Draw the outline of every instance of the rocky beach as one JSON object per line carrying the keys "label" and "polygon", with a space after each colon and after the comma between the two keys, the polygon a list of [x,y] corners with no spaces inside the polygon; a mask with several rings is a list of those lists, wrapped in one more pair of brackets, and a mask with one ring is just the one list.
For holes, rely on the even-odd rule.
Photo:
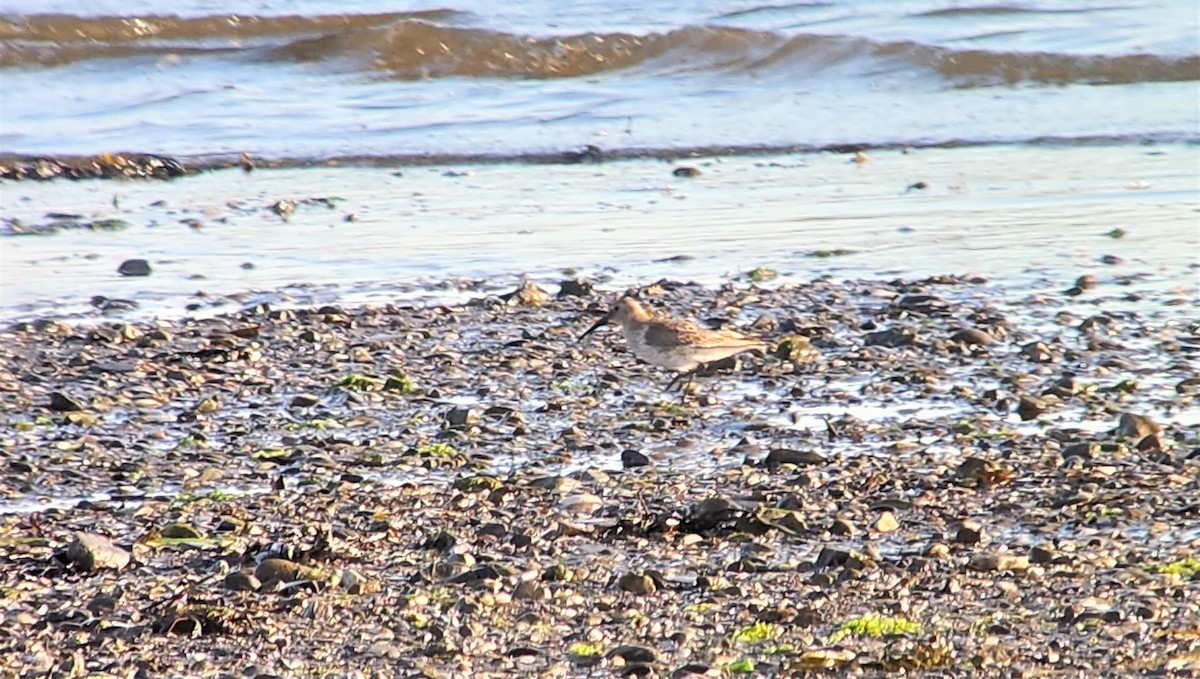
{"label": "rocky beach", "polygon": [[457,281],[464,303],[276,308],[263,304],[203,319],[71,323],[46,319],[10,323],[0,342],[4,470],[0,480],[0,544],[4,545],[2,671],[12,676],[664,676],[883,675],[904,672],[982,676],[1184,676],[1200,667],[1200,428],[1196,405],[1200,357],[1195,290],[1144,291],[1137,276],[1086,276],[1055,294],[1021,293],[978,275],[765,284],[748,279],[714,287],[663,280],[637,290],[659,312],[762,334],[772,351],[716,366],[682,395],[661,391],[670,374],[636,363],[615,332],[575,341],[621,290],[598,290],[586,279],[496,291],[485,281]]}
{"label": "rocky beach", "polygon": [[[0,30],[0,678],[433,679],[532,677],[1200,677],[1200,139],[1198,19],[1194,0],[1130,0],[1114,3],[877,0],[764,3],[753,0],[380,3],[373,0],[92,0],[6,0]],[[669,389],[675,374],[640,361],[613,326],[583,336],[626,293],[657,315],[690,320],[750,348]]]}

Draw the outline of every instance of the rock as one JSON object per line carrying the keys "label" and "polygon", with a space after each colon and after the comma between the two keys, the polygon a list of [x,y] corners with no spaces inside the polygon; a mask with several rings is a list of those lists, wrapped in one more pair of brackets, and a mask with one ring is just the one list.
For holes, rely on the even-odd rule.
{"label": "rock", "polygon": [[1073,375],[1067,374],[1055,381],[1043,394],[1053,396],[1060,399],[1067,399],[1072,397],[1081,391],[1081,387],[1079,383]]}
{"label": "rock", "polygon": [[543,305],[550,300],[549,294],[530,279],[525,279],[517,290],[507,294],[501,295],[501,299],[511,304],[518,304],[522,306],[539,307]]}
{"label": "rock", "polygon": [[678,177],[693,178],[701,175],[701,171],[697,168],[686,166],[682,166],[674,169],[672,173],[673,176]]}
{"label": "rock", "polygon": [[899,348],[913,345],[917,336],[916,329],[905,327],[899,327],[868,333],[863,338],[863,346],[881,346],[891,348]]}
{"label": "rock", "polygon": [[972,519],[965,519],[952,525],[955,530],[954,542],[968,544],[976,544],[981,541],[982,533],[982,525],[979,521]]}
{"label": "rock", "polygon": [[935,559],[944,561],[949,560],[951,553],[949,546],[943,543],[936,542],[929,545],[925,551],[925,555]]}
{"label": "rock", "polygon": [[67,560],[79,570],[84,571],[92,571],[107,568],[121,569],[128,565],[131,558],[130,552],[112,543],[108,538],[98,534],[77,532],[74,540],[68,547],[66,553]]}
{"label": "rock", "polygon": [[544,569],[541,575],[542,582],[565,582],[572,579],[572,572],[562,564],[554,564]]}
{"label": "rock", "polygon": [[1149,417],[1130,413],[1122,413],[1115,433],[1119,437],[1129,438],[1139,441],[1146,437],[1162,432],[1162,428]]}
{"label": "rock", "polygon": [[286,559],[278,558],[267,558],[262,561],[255,570],[254,575],[266,588],[276,584],[298,581],[326,582],[328,579],[318,569],[301,565]]}
{"label": "rock", "polygon": [[[773,332],[778,326],[778,321],[774,315],[770,313],[761,314],[751,323],[750,328],[757,333]],[[803,338],[806,342],[808,338]]]}
{"label": "rock", "polygon": [[595,291],[595,287],[591,282],[581,278],[563,280],[560,284],[560,288],[556,296],[560,299],[567,297],[587,297],[593,295]]}
{"label": "rock", "polygon": [[261,586],[261,581],[252,574],[244,571],[234,571],[227,574],[223,582],[224,587],[232,591],[257,591]]}
{"label": "rock", "polygon": [[339,571],[338,586],[349,594],[356,595],[379,592],[381,588],[381,584],[365,576],[352,569],[344,568]]}
{"label": "rock", "polygon": [[129,259],[120,264],[117,271],[120,275],[128,277],[142,277],[151,275],[151,268],[149,262],[143,259]]}
{"label": "rock", "polygon": [[1144,437],[1136,443],[1136,449],[1142,452],[1148,452],[1161,453],[1166,450],[1166,445],[1163,440],[1161,433],[1156,433]]}
{"label": "rock", "polygon": [[84,410],[84,407],[79,402],[64,394],[58,391],[51,393],[50,397],[49,408],[54,411],[61,412],[71,412]]}
{"label": "rock", "polygon": [[520,583],[514,588],[513,595],[513,599],[530,600],[544,600],[548,596],[546,588],[534,580],[525,580]]}
{"label": "rock", "polygon": [[844,517],[836,517],[832,522],[829,529],[830,533],[834,535],[849,536],[857,535],[860,532],[854,523]]}
{"label": "rock", "polygon": [[741,511],[741,507],[728,498],[722,496],[718,496],[701,501],[690,510],[692,530],[706,530],[714,527],[721,523],[730,519]]}
{"label": "rock", "polygon": [[1054,355],[1050,347],[1043,342],[1038,341],[1025,344],[1019,352],[1021,356],[1032,362],[1039,363],[1051,363],[1054,359]]}
{"label": "rock", "polygon": [[1044,400],[1029,396],[1022,396],[1018,402],[1017,412],[1022,421],[1026,421],[1038,418],[1047,408],[1047,404]]}
{"label": "rock", "polygon": [[844,566],[852,556],[852,552],[846,549],[830,547],[823,547],[819,553],[813,565],[813,571],[820,572],[832,568]]}
{"label": "rock", "polygon": [[827,460],[820,454],[814,451],[777,448],[770,451],[762,463],[766,467],[773,467],[786,464],[801,466],[826,464]]}
{"label": "rock", "polygon": [[444,420],[446,424],[453,428],[460,428],[470,426],[478,423],[480,416],[479,411],[473,408],[455,407],[447,411],[444,416]]}
{"label": "rock", "polygon": [[176,523],[166,526],[161,532],[162,537],[166,538],[181,539],[198,539],[203,538],[202,534],[192,526],[185,524]]}
{"label": "rock", "polygon": [[620,657],[627,663],[654,663],[658,662],[657,652],[649,647],[636,645],[624,645],[613,649],[606,653],[605,657],[609,659]]}
{"label": "rock", "polygon": [[1066,560],[1065,557],[1055,550],[1049,547],[1042,545],[1031,548],[1030,557],[1030,562],[1034,564],[1049,564],[1060,563]]}
{"label": "rock", "polygon": [[1007,554],[979,554],[972,557],[968,565],[973,570],[988,572],[1003,571],[1017,571],[1029,569],[1030,563],[1030,557]]}
{"label": "rock", "polygon": [[291,399],[290,406],[292,407],[303,408],[315,406],[320,402],[320,398],[317,395],[304,393],[302,394],[298,394]]}
{"label": "rock", "polygon": [[820,351],[813,346],[808,338],[798,335],[793,335],[782,339],[776,344],[775,349],[771,352],[776,358],[799,364],[813,362],[820,358]]}
{"label": "rock", "polygon": [[639,451],[631,449],[625,449],[621,455],[622,466],[627,469],[647,466],[651,463],[649,457]]}
{"label": "rock", "polygon": [[1010,480],[1013,475],[1011,470],[994,461],[974,456],[968,456],[956,468],[955,475],[962,486],[974,488],[981,486],[985,487],[1002,484]]}
{"label": "rock", "polygon": [[891,511],[883,511],[875,522],[874,526],[875,530],[881,533],[888,533],[893,532],[899,528],[900,524]]}
{"label": "rock", "polygon": [[949,313],[951,306],[948,302],[937,296],[929,294],[907,294],[894,301],[894,305],[900,309],[926,316],[935,315],[944,315]]}
{"label": "rock", "polygon": [[590,514],[595,512],[601,508],[603,504],[602,500],[598,496],[588,493],[575,493],[563,497],[559,502],[560,506],[570,511],[580,514]]}
{"label": "rock", "polygon": [[1093,288],[1097,285],[1097,280],[1096,276],[1089,274],[1085,274],[1076,279],[1074,286],[1082,290],[1088,290]]}
{"label": "rock", "polygon": [[951,335],[950,341],[958,343],[968,347],[975,346],[985,346],[989,344],[993,341],[993,337],[987,332],[977,329],[970,328],[960,330]]}
{"label": "rock", "polygon": [[1060,455],[1064,460],[1073,457],[1079,457],[1086,460],[1091,460],[1096,458],[1101,450],[1101,444],[1097,442],[1092,441],[1088,442],[1079,442],[1068,445],[1061,450]]}
{"label": "rock", "polygon": [[670,679],[687,679],[691,677],[717,677],[726,676],[726,673],[716,668],[706,665],[698,663],[688,663],[673,671],[670,676]]}
{"label": "rock", "polygon": [[453,577],[449,578],[448,582],[456,584],[468,584],[479,583],[486,580],[497,580],[512,574],[513,570],[507,566],[499,563],[489,563],[469,571],[461,573]]}
{"label": "rock", "polygon": [[286,220],[295,210],[297,204],[295,200],[281,199],[270,205],[271,211]]}
{"label": "rock", "polygon": [[1191,378],[1186,378],[1177,383],[1174,390],[1179,394],[1186,395],[1200,395],[1200,377],[1193,377]]}
{"label": "rock", "polygon": [[781,531],[789,535],[798,536],[808,531],[808,525],[800,511],[776,508],[760,507],[755,514],[755,518],[764,525]]}
{"label": "rock", "polygon": [[629,571],[618,578],[618,585],[621,590],[640,595],[647,595],[652,594],[656,591],[657,587],[653,579],[649,576],[643,573]]}

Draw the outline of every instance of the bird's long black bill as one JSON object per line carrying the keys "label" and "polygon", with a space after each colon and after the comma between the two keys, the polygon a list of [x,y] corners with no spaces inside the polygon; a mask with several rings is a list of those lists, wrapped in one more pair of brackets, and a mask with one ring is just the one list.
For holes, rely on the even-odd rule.
{"label": "bird's long black bill", "polygon": [[609,322],[612,316],[612,311],[603,316],[587,330],[579,336],[578,341],[581,341],[587,337],[596,330]]}

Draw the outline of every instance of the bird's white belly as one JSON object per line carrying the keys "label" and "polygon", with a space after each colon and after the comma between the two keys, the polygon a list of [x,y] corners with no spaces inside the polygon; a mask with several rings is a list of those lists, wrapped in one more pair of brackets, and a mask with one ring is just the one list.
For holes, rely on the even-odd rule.
{"label": "bird's white belly", "polygon": [[698,360],[690,347],[680,346],[666,348],[649,345],[643,342],[641,337],[636,336],[627,338],[628,348],[635,356],[648,363],[671,370],[680,371],[690,371],[697,367],[702,361]]}

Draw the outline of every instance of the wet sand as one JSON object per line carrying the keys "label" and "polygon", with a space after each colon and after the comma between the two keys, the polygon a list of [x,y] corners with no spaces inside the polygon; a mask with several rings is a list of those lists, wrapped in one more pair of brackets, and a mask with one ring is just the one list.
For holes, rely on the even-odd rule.
{"label": "wet sand", "polygon": [[[76,223],[53,235],[4,236],[4,328],[0,336],[0,540],[5,558],[0,666],[7,673],[292,676],[711,676],[922,671],[979,676],[1182,674],[1200,668],[1200,513],[1200,333],[1195,262],[1194,148],[991,150],[874,154],[863,164],[838,155],[694,161],[699,177],[674,177],[671,164],[637,163],[565,168],[321,169],[214,173],[172,182],[86,182],[6,185],[4,211],[30,225]],[[614,332],[575,342],[616,293],[634,284],[656,311],[763,334],[772,351],[720,367],[684,395],[662,392],[671,375],[635,362]],[[143,256],[154,270],[147,278],[116,278],[121,260]],[[131,222],[117,232],[77,226],[116,217]],[[137,301],[137,307],[89,302],[94,294]]]}
{"label": "wet sand", "polygon": [[[175,181],[27,182],[7,185],[1,201],[7,231],[59,231],[50,237],[0,237],[3,287],[0,319],[113,314],[90,304],[94,296],[135,301],[141,308],[117,316],[130,319],[213,312],[266,300],[278,304],[394,301],[437,287],[446,299],[445,280],[510,287],[525,274],[550,286],[566,269],[613,286],[628,286],[667,277],[718,285],[763,265],[779,273],[778,281],[800,282],[819,277],[899,276],[976,272],[1045,291],[1067,288],[1078,275],[1148,275],[1165,286],[1196,285],[1200,250],[1200,216],[1195,199],[1200,147],[1171,146],[995,147],[871,151],[865,163],[853,162],[854,155],[829,153],[546,166],[500,165],[375,168],[354,167],[212,172]],[[127,278],[116,273],[121,261],[145,258],[154,270],[148,278]],[[699,177],[675,176],[679,167],[695,167]]]}

